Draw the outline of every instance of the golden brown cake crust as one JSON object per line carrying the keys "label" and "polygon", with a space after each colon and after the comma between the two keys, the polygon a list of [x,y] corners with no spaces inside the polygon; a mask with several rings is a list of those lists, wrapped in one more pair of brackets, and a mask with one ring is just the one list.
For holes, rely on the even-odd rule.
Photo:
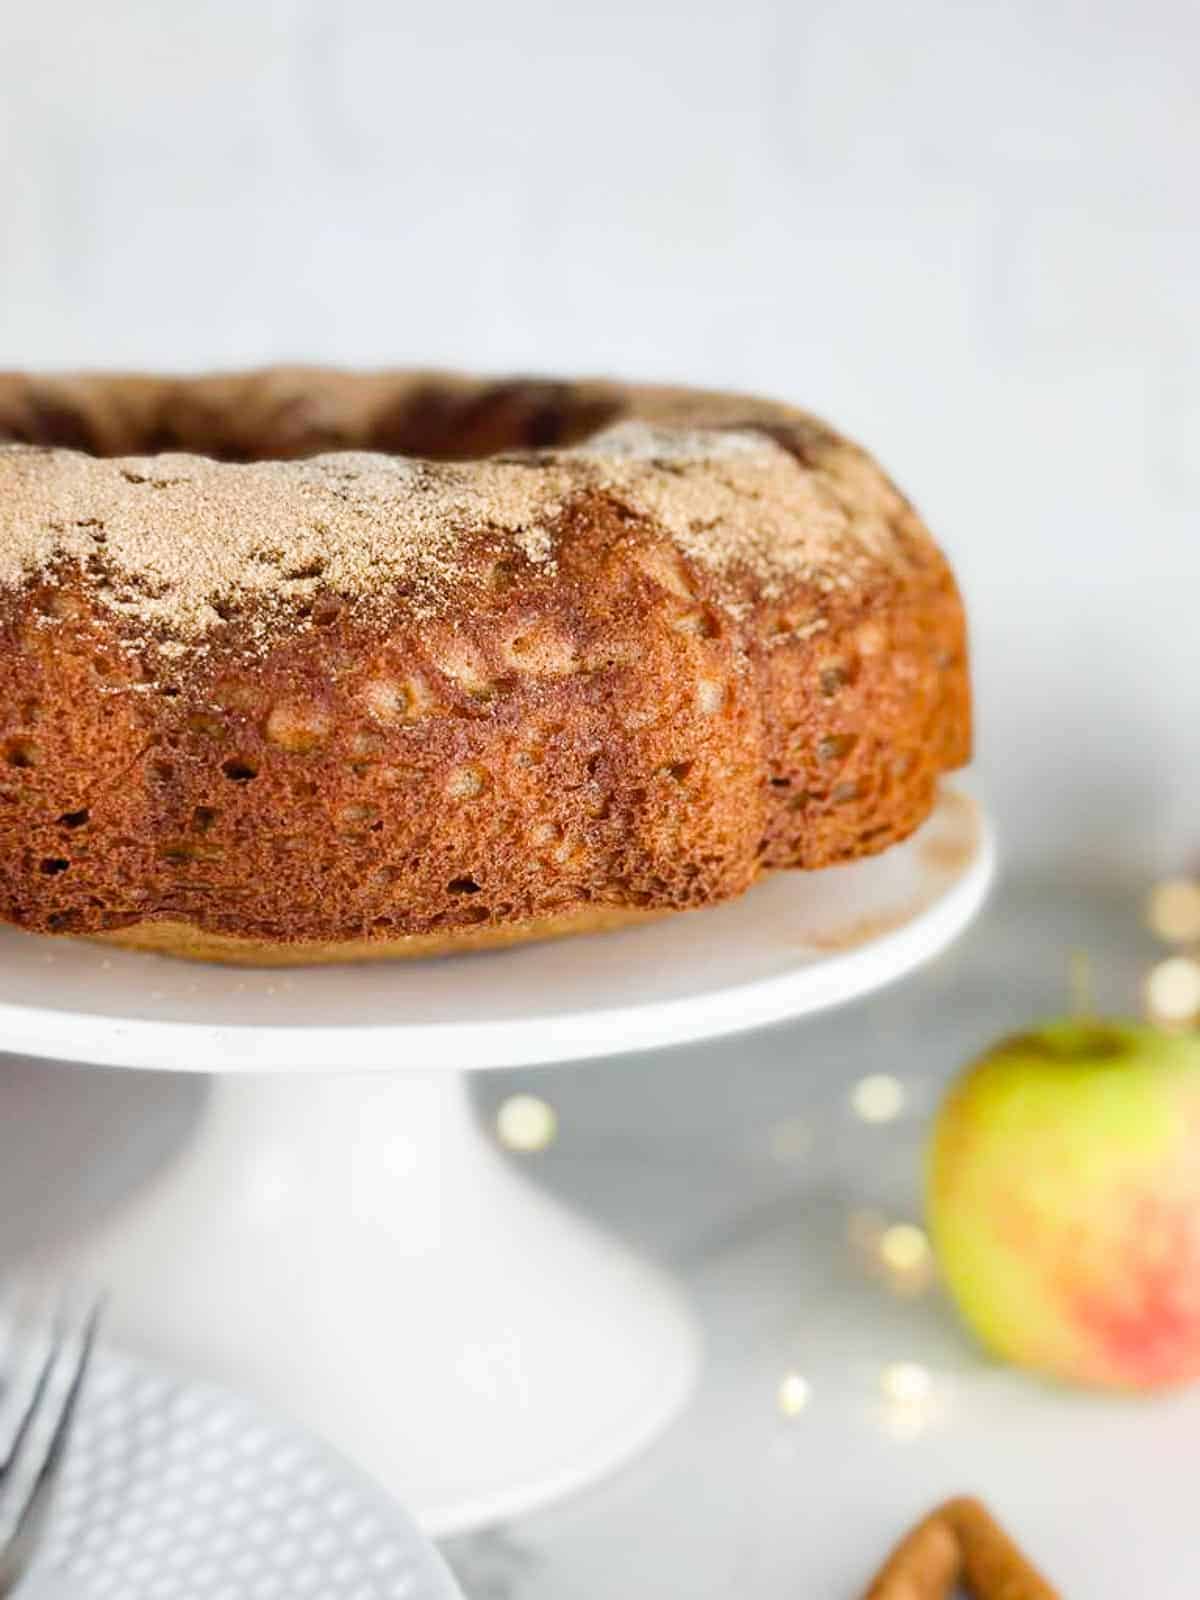
{"label": "golden brown cake crust", "polygon": [[963,611],[949,567],[910,506],[866,454],[800,411],[738,396],[611,384],[279,369],[210,379],[1,376],[0,465],[0,918],[32,930],[104,935],[219,959],[335,958],[451,950],[708,904],[739,894],[763,871],[850,861],[905,837],[931,810],[938,777],[969,757],[970,707]]}
{"label": "golden brown cake crust", "polygon": [[433,933],[294,943],[207,932],[190,924],[168,921],[142,921],[130,927],[90,936],[93,940],[128,948],[223,964],[276,967],[340,964],[365,961],[426,959],[431,957],[499,949],[530,942],[609,931],[652,921],[669,913],[665,910],[623,908],[614,906],[585,905],[553,916],[467,928],[455,927]]}

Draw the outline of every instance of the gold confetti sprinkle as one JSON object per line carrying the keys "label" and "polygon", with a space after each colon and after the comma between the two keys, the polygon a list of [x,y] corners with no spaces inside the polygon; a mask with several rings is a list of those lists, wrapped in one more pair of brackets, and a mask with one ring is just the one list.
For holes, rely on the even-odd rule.
{"label": "gold confetti sprinkle", "polygon": [[1167,1027],[1185,1027],[1195,1022],[1200,1015],[1200,962],[1187,956],[1175,956],[1161,962],[1150,971],[1145,984],[1146,1009],[1152,1021]]}
{"label": "gold confetti sprinkle", "polygon": [[1187,944],[1200,941],[1200,881],[1186,878],[1179,878],[1165,881],[1155,886],[1150,895],[1147,907],[1147,922],[1153,933],[1165,942],[1175,944]]}
{"label": "gold confetti sprinkle", "polygon": [[880,1385],[883,1401],[880,1416],[880,1424],[888,1434],[897,1439],[911,1439],[925,1431],[944,1408],[932,1372],[920,1363],[909,1361],[896,1361],[885,1366],[880,1373]]}
{"label": "gold confetti sprinkle", "polygon": [[933,1378],[929,1369],[918,1363],[910,1361],[896,1361],[884,1367],[880,1376],[880,1385],[885,1399],[896,1404],[907,1405],[921,1404],[929,1399],[933,1391]]}
{"label": "gold confetti sprinkle", "polygon": [[873,1074],[862,1078],[854,1086],[851,1096],[852,1109],[859,1118],[871,1124],[881,1124],[894,1120],[902,1111],[905,1101],[905,1092],[903,1084],[891,1074]]}
{"label": "gold confetti sprinkle", "polygon": [[531,1094],[520,1094],[509,1097],[500,1104],[496,1115],[497,1137],[506,1148],[525,1153],[543,1150],[554,1142],[558,1128],[557,1113],[547,1101]]}
{"label": "gold confetti sprinkle", "polygon": [[885,1229],[879,1241],[879,1255],[885,1267],[891,1272],[904,1276],[918,1274],[928,1267],[931,1261],[931,1250],[929,1241],[923,1229],[911,1223],[896,1223]]}
{"label": "gold confetti sprinkle", "polygon": [[791,1418],[799,1415],[807,1406],[811,1397],[811,1386],[807,1379],[797,1372],[793,1371],[786,1374],[779,1385],[777,1401],[779,1411],[784,1417]]}

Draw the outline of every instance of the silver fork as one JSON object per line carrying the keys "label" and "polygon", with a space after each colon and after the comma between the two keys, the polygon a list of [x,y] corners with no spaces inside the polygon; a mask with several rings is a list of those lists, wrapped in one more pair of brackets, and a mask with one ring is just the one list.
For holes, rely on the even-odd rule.
{"label": "silver fork", "polygon": [[89,1367],[101,1310],[95,1299],[75,1310],[64,1296],[59,1297],[51,1313],[48,1327],[44,1316],[22,1315],[20,1296],[10,1297],[8,1349],[0,1354],[0,1402],[10,1415],[5,1437],[0,1438],[0,1600],[13,1594],[32,1565],[44,1532],[48,1511],[62,1468]]}

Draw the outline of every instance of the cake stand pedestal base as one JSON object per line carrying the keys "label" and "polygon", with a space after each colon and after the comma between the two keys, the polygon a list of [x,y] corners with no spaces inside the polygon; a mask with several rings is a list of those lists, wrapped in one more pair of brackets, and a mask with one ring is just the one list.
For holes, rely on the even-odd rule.
{"label": "cake stand pedestal base", "polygon": [[879,857],[821,873],[778,874],[736,902],[622,934],[432,963],[365,964],[284,974],[205,967],[0,929],[0,1030],[10,1051],[106,1066],[217,1074],[207,1116],[185,1156],[82,1244],[77,1267],[111,1288],[115,1336],[153,1355],[244,1388],[321,1433],[398,1495],[437,1533],[459,1530],[517,1514],[598,1479],[648,1442],[684,1402],[698,1369],[696,1331],[668,1281],[525,1181],[477,1129],[465,1097],[465,1070],[593,1059],[711,1039],[820,1012],[896,980],[945,947],[980,908],[995,860],[988,823],[969,795],[948,790],[917,834]]}
{"label": "cake stand pedestal base", "polygon": [[75,1267],[109,1288],[112,1336],[126,1345],[248,1391],[322,1435],[396,1494],[432,1533],[442,1534],[510,1517],[594,1480],[638,1452],[686,1401],[698,1370],[698,1342],[693,1322],[673,1288],[657,1271],[528,1183],[480,1131],[467,1099],[464,1075],[442,1071],[380,1074],[221,1076],[190,1150],[82,1246]]}

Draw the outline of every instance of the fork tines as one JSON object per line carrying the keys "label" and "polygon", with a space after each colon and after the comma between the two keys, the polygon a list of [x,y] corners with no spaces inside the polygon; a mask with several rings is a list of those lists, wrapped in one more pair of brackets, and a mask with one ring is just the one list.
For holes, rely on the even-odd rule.
{"label": "fork tines", "polygon": [[95,1299],[81,1303],[59,1294],[47,1310],[45,1297],[21,1291],[8,1295],[0,1310],[6,1336],[0,1351],[0,1598],[9,1594],[30,1566],[42,1536],[49,1504],[61,1470],[93,1348],[101,1308]]}

